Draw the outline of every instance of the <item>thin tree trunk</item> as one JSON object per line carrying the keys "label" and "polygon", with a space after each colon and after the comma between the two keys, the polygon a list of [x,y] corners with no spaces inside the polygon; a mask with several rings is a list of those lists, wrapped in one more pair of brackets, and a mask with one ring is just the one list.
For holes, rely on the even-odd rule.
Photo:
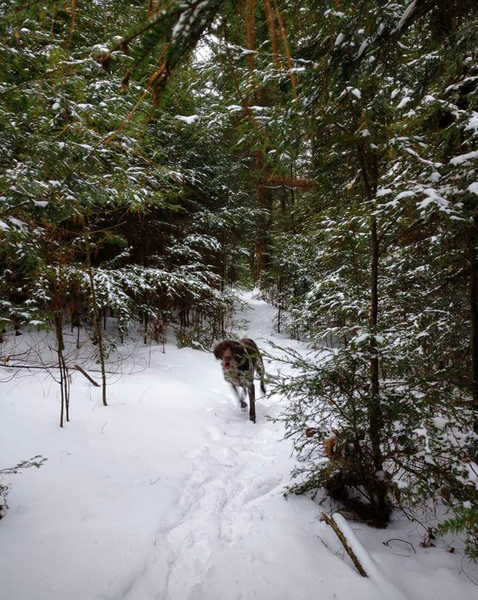
{"label": "thin tree trunk", "polygon": [[[380,404],[379,361],[377,344],[375,336],[378,319],[379,291],[378,282],[380,247],[376,217],[372,215],[371,220],[371,304],[369,321],[372,335],[371,346],[372,357],[370,362],[371,374],[371,383],[372,397],[368,412],[369,422],[369,432],[372,445],[373,458],[376,471],[383,470],[383,461],[380,443],[383,418]],[[362,171],[362,178],[367,199],[371,202],[376,192],[378,174],[378,167],[376,161],[369,165],[362,145],[358,146],[358,156]],[[379,502],[381,504],[386,498],[381,498]]]}
{"label": "thin tree trunk", "polygon": [[59,311],[57,310],[54,317],[55,327],[55,332],[57,340],[57,346],[58,366],[60,374],[60,389],[61,399],[60,422],[60,428],[61,426],[63,429],[65,417],[67,422],[69,421],[69,395],[68,374],[68,370],[63,356],[64,344],[62,329],[61,315]]}
{"label": "thin tree trunk", "polygon": [[76,0],[71,0],[70,13],[71,13],[70,28],[68,46],[68,48],[70,48],[72,44],[75,27],[76,11]]}
{"label": "thin tree trunk", "polygon": [[282,277],[279,277],[279,296],[278,301],[279,299],[278,314],[278,321],[277,330],[279,334],[281,333],[281,329],[282,303]]}
{"label": "thin tree trunk", "polygon": [[474,430],[478,435],[478,255],[477,251],[478,243],[478,215],[474,216],[474,226],[469,235],[469,245],[471,272],[470,277],[470,330],[471,338],[470,342],[471,348],[471,365],[472,387],[472,396],[473,426]]}
{"label": "thin tree trunk", "polygon": [[[372,352],[371,365],[371,376],[372,402],[369,413],[370,433],[373,450],[374,463],[376,470],[381,470],[383,465],[380,444],[380,434],[382,426],[382,419],[380,403],[379,364],[377,344],[375,337],[372,337],[371,348]],[[373,335],[378,322],[378,278],[379,256],[379,243],[378,239],[376,218],[372,216],[371,227],[372,255],[371,274],[371,300],[370,323]]]}
{"label": "thin tree trunk", "polygon": [[256,227],[255,258],[254,263],[253,276],[254,282],[259,282],[262,274],[268,266],[270,258],[270,233],[272,222],[272,194],[271,190],[267,189],[263,182],[268,180],[270,172],[270,167],[265,166],[265,159],[262,149],[256,152],[256,170],[258,179],[257,188],[257,196],[259,207],[261,210]]}
{"label": "thin tree trunk", "polygon": [[91,291],[91,297],[93,309],[94,324],[95,334],[97,339],[99,356],[102,376],[102,397],[103,405],[107,407],[106,392],[106,373],[104,356],[103,339],[100,322],[100,319],[96,297],[95,286],[91,262],[90,248],[86,239],[85,241],[86,245],[86,256],[87,260],[86,262]]}
{"label": "thin tree trunk", "polygon": [[147,339],[148,330],[149,320],[149,316],[147,312],[145,310],[144,317],[144,336],[143,340],[145,345],[146,345],[148,340]]}
{"label": "thin tree trunk", "polygon": [[[255,52],[255,0],[246,0],[246,11],[247,49]],[[252,73],[255,67],[255,62],[254,55],[252,52],[247,55],[248,69]]]}

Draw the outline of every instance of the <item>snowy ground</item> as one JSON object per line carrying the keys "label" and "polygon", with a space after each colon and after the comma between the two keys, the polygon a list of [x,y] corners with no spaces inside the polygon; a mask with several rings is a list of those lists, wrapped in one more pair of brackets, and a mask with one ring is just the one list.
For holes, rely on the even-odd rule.
{"label": "snowy ground", "polygon": [[[72,419],[63,430],[58,427],[58,388],[43,371],[0,386],[0,469],[40,453],[49,460],[43,467],[8,477],[12,484],[7,515],[0,523],[0,600],[9,600],[287,600],[380,600],[387,599],[434,600],[467,600],[478,597],[478,589],[466,576],[478,579],[478,568],[463,561],[458,540],[438,541],[436,548],[419,548],[423,529],[398,517],[386,531],[375,531],[361,524],[350,523],[363,548],[359,549],[373,576],[365,579],[358,574],[329,526],[318,520],[322,508],[307,498],[282,496],[293,462],[289,443],[282,440],[282,425],[265,420],[281,411],[280,397],[257,401],[258,423],[253,426],[239,410],[211,353],[168,346],[164,355],[160,349],[136,348],[135,363],[150,366],[116,379],[109,389],[109,407],[102,407],[99,392],[78,373],[73,380],[71,405]],[[268,339],[301,351],[305,346],[275,334],[271,323],[275,310],[249,293],[244,317],[250,321],[246,332],[269,351]],[[445,551],[451,542],[458,550],[452,554]],[[267,369],[277,368],[270,360]]]}

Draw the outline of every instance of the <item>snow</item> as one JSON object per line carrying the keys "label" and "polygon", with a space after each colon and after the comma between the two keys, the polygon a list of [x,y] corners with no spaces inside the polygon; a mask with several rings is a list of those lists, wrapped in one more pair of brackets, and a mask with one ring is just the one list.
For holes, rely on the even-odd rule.
{"label": "snow", "polygon": [[[461,546],[454,554],[447,553],[445,541],[437,540],[435,548],[419,548],[424,530],[397,514],[389,529],[380,531],[336,517],[371,577],[361,578],[330,527],[318,519],[324,507],[306,497],[282,496],[294,461],[282,424],[266,419],[280,414],[285,401],[279,397],[257,398],[258,423],[254,425],[240,411],[212,354],[168,344],[164,354],[161,346],[124,346],[121,370],[109,377],[108,407],[101,406],[101,390],[95,388],[78,372],[72,377],[71,420],[62,430],[58,426],[59,403],[57,386],[44,371],[36,371],[2,384],[0,434],[1,469],[39,454],[49,460],[40,468],[4,478],[12,485],[6,517],[0,522],[0,574],[2,599],[15,600],[240,600],[310,600],[376,600],[406,598],[413,600],[467,600],[476,596],[476,587],[463,575]],[[246,293],[244,312],[236,315],[238,323],[245,319],[249,322],[238,334],[252,336],[267,354],[281,356],[274,343],[307,353],[307,345],[274,333],[272,323],[277,311],[251,293]],[[278,370],[274,357],[265,360],[268,373]],[[478,568],[463,562],[468,575],[478,578]],[[14,338],[21,343],[30,343],[42,334]],[[113,370],[115,355],[111,356],[109,370]]]}
{"label": "snow", "polygon": [[191,124],[198,120],[199,118],[199,116],[197,115],[185,116],[180,115],[176,115],[175,118],[187,124]]}
{"label": "snow", "polygon": [[379,587],[383,589],[384,596],[391,600],[405,600],[403,594],[392,586],[390,582],[386,580],[369,554],[357,537],[349,524],[341,514],[334,514],[333,519],[346,539],[350,548],[355,555],[367,574]]}
{"label": "snow", "polygon": [[369,43],[366,39],[361,45],[357,54],[357,57],[360,58],[366,49],[368,47]]}
{"label": "snow", "polygon": [[106,45],[102,44],[97,44],[91,47],[91,53],[98,55],[103,55],[108,54],[110,50],[109,49]]}
{"label": "snow", "polygon": [[335,41],[334,46],[336,47],[341,45],[345,38],[345,36],[343,33],[339,33]]}
{"label": "snow", "polygon": [[440,416],[436,416],[431,419],[432,422],[435,427],[439,429],[444,429],[447,424],[448,424],[448,420]]}
{"label": "snow", "polygon": [[400,30],[403,26],[415,7],[417,0],[413,0],[408,6],[405,10],[397,26],[395,31]]}
{"label": "snow", "polygon": [[478,151],[472,151],[472,152],[462,155],[455,157],[454,158],[450,160],[450,163],[456,166],[456,165],[460,165],[468,163],[468,162],[478,158]]}
{"label": "snow", "polygon": [[400,192],[396,197],[396,200],[400,200],[404,198],[414,197],[416,194],[415,192],[411,191]]}
{"label": "snow", "polygon": [[478,133],[478,113],[474,111],[466,127],[465,126],[465,130],[472,130],[476,133]]}
{"label": "snow", "polygon": [[411,100],[412,99],[408,96],[405,96],[400,102],[397,106],[398,109],[400,109],[406,106]]}
{"label": "snow", "polygon": [[422,190],[427,197],[426,199],[418,203],[417,206],[421,211],[431,204],[435,204],[438,208],[446,210],[449,206],[449,202],[444,198],[438,194],[436,190],[432,188],[427,188]]}
{"label": "snow", "polygon": [[467,187],[468,191],[477,195],[478,195],[478,182],[474,182]]}

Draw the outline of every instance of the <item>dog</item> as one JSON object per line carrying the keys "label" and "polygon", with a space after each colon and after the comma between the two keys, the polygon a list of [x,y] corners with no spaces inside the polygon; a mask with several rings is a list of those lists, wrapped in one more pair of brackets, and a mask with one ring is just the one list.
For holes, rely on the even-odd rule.
{"label": "dog", "polygon": [[257,372],[261,383],[261,392],[266,393],[264,381],[265,371],[262,357],[256,344],[252,339],[242,339],[237,342],[232,340],[225,340],[217,345],[213,351],[215,357],[222,362],[223,375],[226,381],[231,384],[238,398],[241,408],[245,409],[248,404],[244,401],[248,393],[249,396],[249,417],[251,421],[256,422],[254,376]]}

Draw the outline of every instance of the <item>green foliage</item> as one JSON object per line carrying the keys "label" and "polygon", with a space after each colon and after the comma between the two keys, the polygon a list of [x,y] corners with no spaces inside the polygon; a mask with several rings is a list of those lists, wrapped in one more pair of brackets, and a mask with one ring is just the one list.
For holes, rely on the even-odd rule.
{"label": "green foliage", "polygon": [[[292,333],[309,338],[318,353],[314,361],[292,357],[297,371],[291,379],[278,380],[278,390],[291,400],[282,417],[299,456],[297,492],[325,488],[362,519],[379,522],[383,503],[377,503],[377,493],[389,506],[402,502],[421,511],[433,498],[454,512],[475,497],[473,446],[476,442],[476,394],[473,382],[473,341],[476,336],[472,314],[476,299],[470,301],[475,272],[477,203],[473,182],[476,177],[476,44],[470,39],[470,19],[476,24],[477,12],[465,3],[458,3],[448,16],[454,27],[439,18],[446,7],[428,5],[402,23],[407,2],[390,5],[344,2],[338,10],[322,3],[324,18],[320,25],[301,11],[305,31],[293,54],[316,64],[298,77],[299,107],[294,112],[311,159],[302,161],[300,174],[317,184],[295,196],[295,206],[275,220],[273,259],[264,282],[273,298],[287,314],[282,319]],[[477,540],[472,526],[466,527],[470,557]],[[327,457],[332,428],[337,432],[336,451]],[[376,316],[372,311],[375,291],[378,299]]]}
{"label": "green foliage", "polygon": [[466,548],[469,558],[474,561],[478,561],[478,504],[475,497],[475,501],[473,505],[469,502],[455,509],[456,516],[454,518],[445,520],[437,529],[438,535],[444,535],[451,533],[459,535],[466,531],[467,537],[467,543]]}
{"label": "green foliage", "polygon": [[[358,516],[382,527],[395,503],[420,508],[437,501],[457,515],[440,530],[465,530],[469,555],[476,558],[476,494],[474,445],[478,434],[478,330],[477,91],[476,2],[343,1],[283,2],[269,13],[266,3],[255,3],[253,14],[239,4],[222,1],[173,3],[161,11],[154,2],[145,21],[142,3],[107,2],[77,9],[74,22],[70,2],[50,6],[5,4],[0,15],[0,124],[4,133],[0,147],[0,316],[9,333],[23,324],[51,324],[61,311],[74,325],[92,323],[92,287],[96,287],[100,314],[115,321],[120,338],[140,319],[145,339],[164,340],[164,328],[173,324],[180,343],[206,348],[230,323],[233,300],[227,290],[231,284],[245,281],[258,283],[280,309],[277,326],[309,340],[318,357],[306,361],[293,355],[297,373],[276,383],[291,402],[282,417],[299,456],[297,491],[312,491],[324,486]],[[208,31],[206,59],[192,53],[196,43]]]}
{"label": "green foliage", "polygon": [[149,315],[149,323],[178,322],[184,310],[190,311],[215,333],[232,300],[220,291],[234,275],[233,255],[242,251],[235,241],[247,215],[237,205],[241,198],[239,177],[242,167],[222,160],[228,150],[230,131],[210,126],[202,97],[190,82],[200,77],[191,67],[178,76],[164,99],[164,108],[152,115],[149,102],[138,102],[145,82],[137,78],[126,90],[120,82],[132,59],[121,53],[114,53],[113,60],[107,62],[108,44],[114,44],[112,25],[120,31],[144,16],[140,7],[127,2],[94,4],[88,10],[62,2],[48,8],[4,6],[0,18],[4,33],[0,47],[4,68],[0,74],[1,93],[0,120],[5,132],[0,149],[2,195],[0,209],[0,290],[2,297],[0,317],[5,325],[52,324],[58,307],[64,307],[72,325],[92,324],[92,297],[86,269],[86,246],[92,245],[92,265],[101,313],[114,318],[121,338],[135,321]]}

